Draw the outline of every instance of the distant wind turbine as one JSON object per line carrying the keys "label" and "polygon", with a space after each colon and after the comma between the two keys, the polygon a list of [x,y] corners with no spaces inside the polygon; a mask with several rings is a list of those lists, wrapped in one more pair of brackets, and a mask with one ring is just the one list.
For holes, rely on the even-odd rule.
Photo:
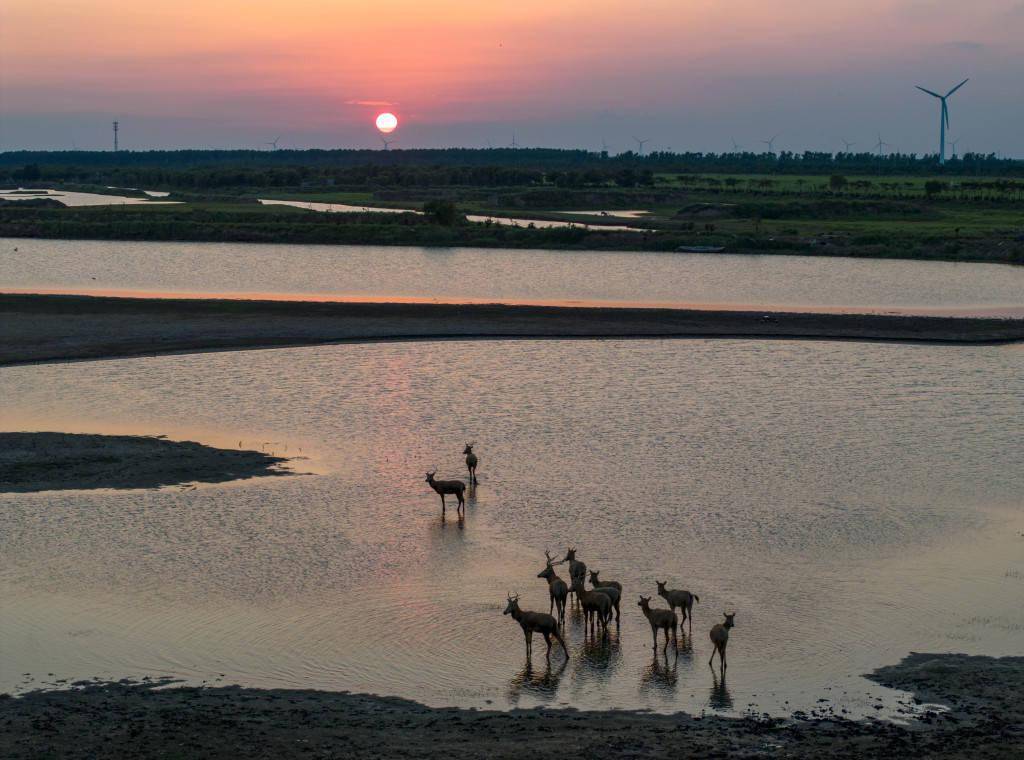
{"label": "distant wind turbine", "polygon": [[743,148],[734,138],[731,138],[732,146],[734,152],[742,152]]}
{"label": "distant wind turbine", "polygon": [[844,144],[846,153],[849,153],[851,148],[857,144],[856,142],[851,142],[841,138],[841,140]]}
{"label": "distant wind turbine", "polygon": [[883,154],[883,148],[892,146],[890,144],[883,141],[881,136],[879,132],[878,137],[878,142],[873,146],[877,151],[880,158]]}
{"label": "distant wind turbine", "polygon": [[517,141],[515,133],[512,134],[512,139],[510,145],[511,149],[518,149],[520,146],[518,142]]}
{"label": "distant wind turbine", "polygon": [[384,146],[385,151],[389,150],[391,144],[397,142],[397,137],[389,140],[382,136],[380,138]]}
{"label": "distant wind turbine", "polygon": [[774,154],[774,143],[779,135],[778,134],[766,140],[760,141],[768,146],[768,153]]}
{"label": "distant wind turbine", "polygon": [[272,150],[278,150],[278,143],[282,136],[278,136],[277,138],[264,144],[271,147]]}
{"label": "distant wind turbine", "polygon": [[609,150],[609,146],[606,141],[602,136],[601,144],[602,150],[603,153],[607,154]]}
{"label": "distant wind turbine", "polygon": [[970,80],[967,78],[946,93],[946,95],[942,95],[917,85],[916,88],[940,100],[941,103],[940,114],[939,164],[945,164],[945,139],[946,131],[949,126],[949,114],[948,110],[947,99]]}
{"label": "distant wind turbine", "polygon": [[957,144],[962,140],[962,136],[955,139],[950,138],[951,150],[951,158],[956,158],[957,154]]}
{"label": "distant wind turbine", "polygon": [[645,139],[641,139],[633,136],[633,140],[637,143],[638,147],[638,153],[643,156],[644,145],[651,140],[649,138]]}

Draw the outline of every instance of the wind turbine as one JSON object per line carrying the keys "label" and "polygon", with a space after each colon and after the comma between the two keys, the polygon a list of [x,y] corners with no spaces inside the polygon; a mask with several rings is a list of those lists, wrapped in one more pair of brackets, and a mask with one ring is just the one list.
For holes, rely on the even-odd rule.
{"label": "wind turbine", "polygon": [[940,120],[939,164],[945,164],[945,140],[946,130],[949,125],[949,115],[947,103],[947,99],[970,80],[967,78],[946,93],[946,95],[942,95],[917,85],[916,88],[940,100],[941,101]]}
{"label": "wind turbine", "polygon": [[645,139],[641,139],[633,136],[633,140],[637,143],[638,147],[638,151],[639,155],[643,155],[643,150],[646,143],[650,141],[650,138]]}
{"label": "wind turbine", "polygon": [[841,140],[844,144],[846,153],[849,153],[851,148],[857,144],[856,142],[851,142],[841,138]]}
{"label": "wind turbine", "polygon": [[513,132],[510,147],[513,149],[518,149],[520,146],[517,141],[515,134]]}
{"label": "wind turbine", "polygon": [[731,138],[732,146],[733,148],[733,152],[737,153],[742,152],[743,148],[734,138]]}
{"label": "wind turbine", "polygon": [[602,149],[602,153],[607,154],[609,150],[609,147],[605,139],[605,138],[602,137],[601,145]]}
{"label": "wind turbine", "polygon": [[776,135],[767,140],[761,140],[762,143],[768,145],[768,153],[775,155],[774,154],[774,143],[779,135],[777,133]]}
{"label": "wind turbine", "polygon": [[957,158],[957,144],[962,140],[962,136],[955,139],[950,138],[951,150],[951,158]]}
{"label": "wind turbine", "polygon": [[271,141],[264,143],[265,145],[270,146],[272,150],[278,150],[278,143],[282,136],[278,136],[278,137]]}
{"label": "wind turbine", "polygon": [[882,151],[884,147],[891,147],[891,144],[884,142],[879,132],[878,137],[878,141],[873,147],[877,149],[879,158],[882,156]]}
{"label": "wind turbine", "polygon": [[379,136],[384,146],[385,151],[389,150],[390,145],[397,141],[397,138],[392,138],[394,139],[389,140],[382,136]]}

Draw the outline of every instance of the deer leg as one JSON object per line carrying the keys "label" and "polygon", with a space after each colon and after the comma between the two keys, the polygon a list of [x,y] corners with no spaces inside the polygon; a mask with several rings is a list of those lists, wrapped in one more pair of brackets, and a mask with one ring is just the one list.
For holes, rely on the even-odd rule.
{"label": "deer leg", "polygon": [[723,672],[727,669],[726,648],[726,644],[723,644],[721,648],[720,655],[721,669],[722,667]]}
{"label": "deer leg", "polygon": [[553,594],[549,594],[549,614],[552,614],[554,607],[555,603],[555,599]]}
{"label": "deer leg", "polygon": [[653,625],[651,625],[653,641],[652,647],[656,652],[657,640],[657,628]]}
{"label": "deer leg", "polygon": [[563,638],[560,633],[556,629],[553,634],[561,645],[563,649],[565,656],[568,661],[569,658],[569,654],[565,643]]}
{"label": "deer leg", "polygon": [[529,632],[524,630],[524,635],[526,648],[526,652],[527,660],[529,661],[531,660],[532,638],[532,634]]}
{"label": "deer leg", "polygon": [[546,659],[550,662],[550,656],[552,644],[551,643],[551,636],[549,632],[545,631],[543,634],[547,647],[546,655]]}
{"label": "deer leg", "polygon": [[714,657],[716,652],[718,651],[718,645],[714,643],[714,646],[711,657],[710,656],[709,661],[708,663],[710,668],[712,666]]}

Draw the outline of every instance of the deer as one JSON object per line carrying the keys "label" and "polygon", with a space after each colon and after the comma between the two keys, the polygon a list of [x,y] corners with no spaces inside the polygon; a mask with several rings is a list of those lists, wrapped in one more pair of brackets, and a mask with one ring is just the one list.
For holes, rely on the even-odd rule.
{"label": "deer", "polygon": [[676,607],[680,607],[682,614],[682,622],[684,625],[689,617],[689,629],[692,634],[692,608],[694,601],[700,602],[699,596],[687,590],[666,590],[666,582],[660,581],[656,581],[659,596],[663,597],[668,603],[674,613]]}
{"label": "deer", "polygon": [[652,648],[656,651],[659,628],[664,631],[665,639],[664,648],[667,652],[669,629],[671,629],[674,646],[678,649],[678,640],[677,635],[678,619],[676,614],[673,610],[650,607],[650,597],[639,596],[638,604],[651,626],[653,641]]}
{"label": "deer", "polygon": [[570,657],[563,638],[558,630],[558,624],[553,616],[540,612],[525,611],[520,608],[518,602],[518,595],[508,594],[508,602],[503,614],[512,616],[514,620],[520,624],[525,637],[527,662],[532,659],[532,640],[534,632],[538,632],[543,635],[547,645],[546,657],[549,663],[552,645],[551,638],[553,637],[561,644],[567,661]]}
{"label": "deer", "polygon": [[549,614],[557,608],[558,617],[560,624],[564,625],[565,617],[565,608],[569,591],[568,585],[555,572],[553,568],[553,559],[549,552],[545,550],[546,560],[546,567],[537,577],[546,579],[548,583],[550,601]]}
{"label": "deer", "polygon": [[426,482],[440,495],[442,503],[442,516],[444,517],[446,510],[445,496],[451,494],[455,495],[458,501],[457,512],[463,512],[465,504],[464,494],[465,488],[465,483],[460,480],[437,480],[433,477],[436,473],[436,467],[434,470],[426,473]]}
{"label": "deer", "polygon": [[[581,561],[576,560],[576,549],[571,547],[567,549],[566,555],[560,563],[569,562],[570,580],[571,578],[570,590],[575,592],[575,580],[579,579],[581,583],[585,580],[587,572],[586,564]],[[577,593],[577,601],[579,597]]]}
{"label": "deer", "polygon": [[620,611],[621,585],[615,582],[599,583],[597,579],[599,571],[590,571],[590,580],[594,590],[603,593],[609,597],[615,612],[616,623],[620,622]]}
{"label": "deer", "polygon": [[729,637],[729,632],[735,625],[734,621],[735,613],[730,614],[722,612],[725,618],[724,622],[714,625],[711,629],[709,635],[714,646],[714,650],[709,661],[709,666],[711,668],[715,654],[718,653],[720,660],[720,667],[723,672],[727,669],[726,654],[726,649]]}
{"label": "deer", "polygon": [[585,616],[585,626],[592,626],[595,622],[607,631],[607,624],[611,617],[612,605],[610,597],[603,591],[586,591],[582,578],[577,577],[572,579],[572,588],[580,602]]}
{"label": "deer", "polygon": [[478,457],[473,451],[474,442],[466,443],[463,453],[465,456],[465,460],[469,473],[470,484],[473,485],[478,483],[476,476],[476,470],[478,462]]}

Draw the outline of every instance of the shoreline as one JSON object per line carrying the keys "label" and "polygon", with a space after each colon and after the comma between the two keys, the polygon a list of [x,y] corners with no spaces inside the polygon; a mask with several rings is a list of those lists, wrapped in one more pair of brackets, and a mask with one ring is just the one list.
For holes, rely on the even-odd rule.
{"label": "shoreline", "polygon": [[819,312],[768,312],[642,307],[350,301],[272,301],[223,299],[150,298],[0,293],[0,366],[88,359],[120,358],[194,352],[305,346],[337,343],[430,340],[693,338],[790,339],[917,342],[975,345],[1024,341],[1024,319]]}
{"label": "shoreline", "polygon": [[33,691],[18,697],[0,696],[0,753],[6,758],[127,756],[138,757],[343,757],[376,758],[443,756],[455,759],[583,756],[597,760],[622,757],[663,758],[686,756],[879,757],[1018,758],[1024,749],[1024,657],[911,654],[898,664],[882,668],[866,676],[882,684],[912,692],[916,713],[906,724],[842,718],[827,708],[782,719],[752,714],[741,717],[539,708],[508,711],[432,708],[403,698],[305,690],[173,686],[174,680],[78,681],[70,689]]}

